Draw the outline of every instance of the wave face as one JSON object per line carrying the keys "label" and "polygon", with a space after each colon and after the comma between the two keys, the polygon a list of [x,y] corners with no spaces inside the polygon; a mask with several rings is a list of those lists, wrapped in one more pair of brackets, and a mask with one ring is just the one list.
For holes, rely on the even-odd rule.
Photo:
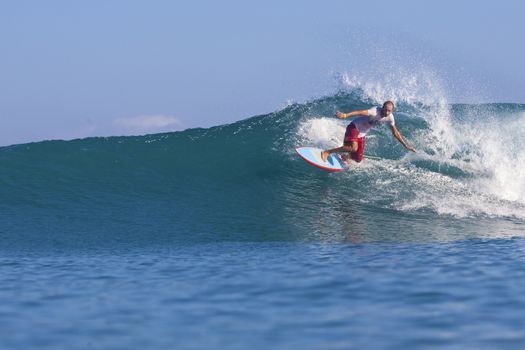
{"label": "wave face", "polygon": [[306,145],[333,147],[341,144],[347,122],[331,117],[336,110],[365,109],[378,102],[357,88],[303,104],[293,104],[277,112],[207,129],[192,129],[180,132],[132,137],[91,138],[71,141],[48,141],[0,148],[0,211],[2,247],[46,247],[50,248],[136,246],[147,244],[196,243],[219,241],[295,241],[299,240],[364,241],[443,239],[494,234],[519,236],[525,219],[525,154],[525,105],[514,104],[452,105],[439,102],[430,104],[407,100],[399,102],[395,112],[397,126],[406,139],[419,151],[416,155],[407,153],[392,136],[388,128],[373,129],[367,137],[365,154],[383,157],[382,161],[366,160],[343,173],[332,174],[312,167],[295,155],[294,147]]}

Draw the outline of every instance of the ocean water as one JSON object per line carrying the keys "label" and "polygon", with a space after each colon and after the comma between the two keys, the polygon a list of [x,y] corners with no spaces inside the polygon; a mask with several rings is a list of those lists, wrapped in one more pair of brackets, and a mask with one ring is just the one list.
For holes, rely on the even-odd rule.
{"label": "ocean water", "polygon": [[386,128],[375,129],[367,135],[366,154],[382,157],[381,161],[367,160],[342,173],[330,173],[314,168],[295,155],[294,147],[305,145],[331,147],[341,144],[346,122],[331,117],[335,110],[366,109],[380,100],[353,89],[300,104],[292,104],[279,111],[212,128],[133,137],[90,138],[70,141],[48,141],[0,148],[0,349],[269,349],[410,349],[433,348],[470,349],[521,349],[525,347],[525,141],[525,105],[511,104],[454,105],[438,99],[430,103],[403,98],[394,111],[398,128],[419,154],[407,154]]}

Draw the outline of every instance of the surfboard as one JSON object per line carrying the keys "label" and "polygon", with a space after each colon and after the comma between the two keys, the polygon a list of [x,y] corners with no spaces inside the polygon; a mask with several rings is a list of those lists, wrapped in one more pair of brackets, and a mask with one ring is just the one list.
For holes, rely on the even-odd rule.
{"label": "surfboard", "polygon": [[313,165],[322,169],[329,171],[336,171],[334,172],[345,170],[346,168],[341,160],[337,154],[332,154],[328,157],[326,161],[323,161],[321,157],[321,153],[323,150],[318,148],[312,147],[297,147],[296,151],[304,160]]}

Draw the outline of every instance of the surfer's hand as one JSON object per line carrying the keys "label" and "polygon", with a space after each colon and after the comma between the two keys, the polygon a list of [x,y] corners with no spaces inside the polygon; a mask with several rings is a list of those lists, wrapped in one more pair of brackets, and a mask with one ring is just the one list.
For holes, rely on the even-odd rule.
{"label": "surfer's hand", "polygon": [[412,147],[407,145],[406,148],[408,150],[412,152],[417,153],[417,151]]}
{"label": "surfer's hand", "polygon": [[342,113],[338,111],[335,114],[335,116],[341,119],[344,119],[348,116],[344,113]]}

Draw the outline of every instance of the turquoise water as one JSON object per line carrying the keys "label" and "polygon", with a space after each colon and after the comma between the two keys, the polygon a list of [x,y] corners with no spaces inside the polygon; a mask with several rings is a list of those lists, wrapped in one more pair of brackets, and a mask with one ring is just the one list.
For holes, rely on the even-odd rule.
{"label": "turquoise water", "polygon": [[295,348],[316,349],[414,349],[438,347],[465,349],[524,348],[525,344],[525,287],[525,158],[521,153],[525,137],[525,106],[516,104],[462,105],[431,105],[400,103],[395,112],[398,129],[420,153],[407,155],[385,128],[369,133],[365,153],[384,158],[380,161],[367,160],[343,173],[328,173],[308,165],[295,154],[294,148],[303,145],[330,147],[340,144],[346,123],[330,117],[335,110],[366,109],[373,101],[353,93],[341,93],[303,104],[293,104],[280,111],[213,128],[134,137],[93,138],[69,141],[48,141],[0,148],[0,320],[2,331],[0,349],[42,349],[100,348],[123,349]]}

